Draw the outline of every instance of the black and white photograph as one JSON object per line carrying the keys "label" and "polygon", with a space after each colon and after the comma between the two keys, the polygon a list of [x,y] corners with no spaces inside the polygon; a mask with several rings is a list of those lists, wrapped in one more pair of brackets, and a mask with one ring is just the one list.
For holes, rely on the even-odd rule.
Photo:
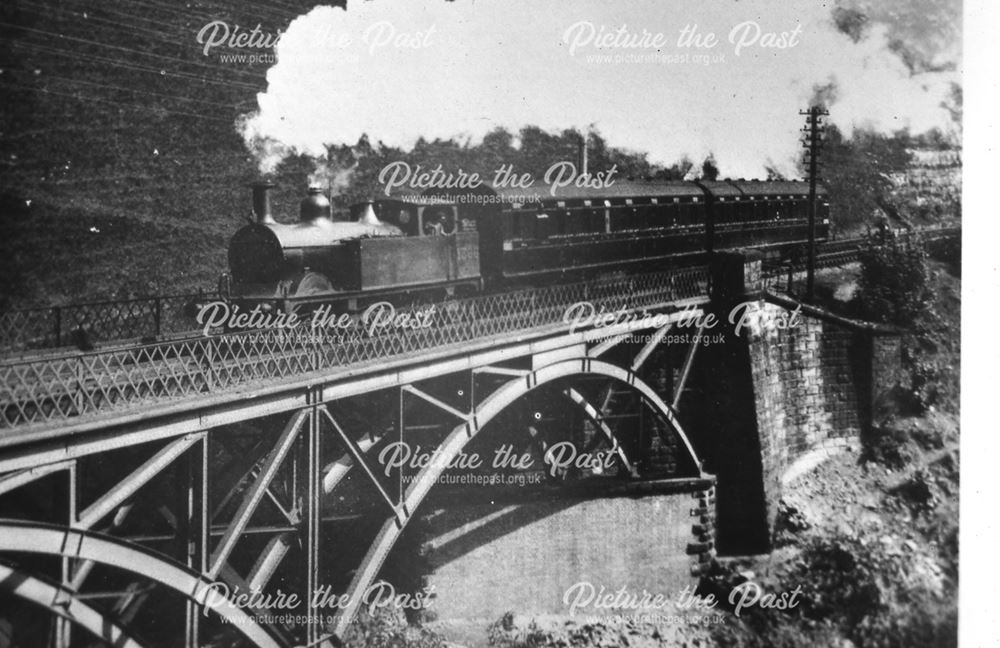
{"label": "black and white photograph", "polygon": [[[964,0],[331,0],[4,0],[0,14],[0,648],[483,648],[734,647],[927,648],[992,645],[968,606],[987,623],[998,588],[971,590],[968,577],[988,580],[991,517],[988,410],[970,419],[961,348],[977,366],[977,402],[989,408],[997,356],[962,335],[972,320],[988,329],[997,271],[982,224],[994,210],[968,198],[965,163],[988,193],[986,141],[966,134],[966,89],[979,121],[993,118],[983,99],[989,70],[967,82],[964,59],[984,56],[963,35],[987,32],[985,11]],[[977,266],[967,266],[980,316],[963,315],[963,202],[970,205]]]}

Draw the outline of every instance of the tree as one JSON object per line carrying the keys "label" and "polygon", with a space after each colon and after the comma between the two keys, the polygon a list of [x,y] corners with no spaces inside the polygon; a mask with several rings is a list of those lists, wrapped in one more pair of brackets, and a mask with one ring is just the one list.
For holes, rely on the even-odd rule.
{"label": "tree", "polygon": [[890,231],[882,230],[869,236],[860,253],[861,269],[857,299],[863,317],[870,320],[910,327],[928,308],[930,297],[928,285],[930,280],[928,257],[923,241],[916,233],[900,237]]}
{"label": "tree", "polygon": [[713,154],[711,152],[708,157],[703,162],[701,170],[701,179],[709,181],[714,181],[718,179],[719,174],[719,170]]}
{"label": "tree", "polygon": [[826,132],[826,137],[821,156],[823,161],[822,178],[828,189],[831,207],[831,219],[842,233],[860,232],[870,223],[878,207],[879,200],[887,198],[893,186],[892,174],[905,171],[911,155],[906,150],[908,138],[897,136],[889,137],[872,132],[856,130],[851,139],[846,139],[834,125],[828,125]]}

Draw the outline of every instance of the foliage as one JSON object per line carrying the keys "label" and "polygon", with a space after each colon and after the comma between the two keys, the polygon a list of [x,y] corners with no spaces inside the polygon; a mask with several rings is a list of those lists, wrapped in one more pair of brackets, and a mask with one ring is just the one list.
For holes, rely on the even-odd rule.
{"label": "foliage", "polygon": [[342,644],[348,648],[442,648],[446,645],[443,637],[428,629],[408,625],[404,616],[386,609],[379,609],[373,614],[363,607],[343,637]]}
{"label": "foliage", "polygon": [[879,207],[879,201],[886,198],[893,187],[890,174],[905,169],[911,156],[907,151],[908,138],[901,135],[889,137],[866,131],[856,130],[849,140],[835,126],[829,125],[826,130],[826,136],[821,155],[823,163],[822,178],[829,191],[831,210],[831,221],[839,233],[850,232],[870,222],[872,215]]}
{"label": "foliage", "polygon": [[712,181],[718,180],[719,170],[713,154],[710,154],[703,163],[701,176],[703,180]]}
{"label": "foliage", "polygon": [[[813,537],[803,548],[791,571],[783,575],[780,582],[762,585],[767,591],[789,591],[800,588],[796,607],[781,612],[754,607],[742,610],[738,623],[713,626],[713,637],[718,645],[746,647],[824,645],[883,646],[887,648],[931,648],[955,646],[957,637],[957,614],[953,607],[938,605],[939,583],[926,573],[919,560],[899,550],[891,543],[875,542],[852,535],[836,535],[832,537]],[[716,574],[724,590],[729,590],[742,579],[732,574]]]}
{"label": "foliage", "polygon": [[900,236],[887,232],[871,235],[861,254],[861,272],[856,302],[860,316],[869,320],[903,327],[902,364],[909,377],[909,385],[904,385],[909,401],[901,403],[917,414],[939,404],[957,404],[957,386],[947,378],[956,371],[958,356],[958,312],[957,296],[949,303],[935,303],[931,288],[937,275],[932,273],[929,258],[921,237],[915,234]]}
{"label": "foliage", "polygon": [[607,648],[621,646],[659,646],[675,648],[690,648],[707,645],[708,635],[707,626],[696,621],[683,623],[658,623],[625,615],[603,618],[592,617],[582,618],[565,617],[536,619],[518,618],[509,612],[487,628],[488,645],[498,648]]}
{"label": "foliage", "polygon": [[[884,543],[872,545],[854,537],[836,537],[828,539],[818,539],[805,548],[798,574],[804,589],[799,614],[816,621],[831,621],[840,625],[857,645],[896,647],[942,647],[955,644],[957,633],[955,613],[935,614],[933,605],[927,605],[934,597],[933,588],[913,581],[913,568],[904,555],[886,547]],[[910,586],[903,585],[907,581],[912,581]]]}
{"label": "foliage", "polygon": [[794,544],[798,541],[799,534],[811,528],[811,524],[802,512],[783,498],[779,502],[774,528],[774,545],[778,547]]}
{"label": "foliage", "polygon": [[857,299],[862,317],[873,321],[909,327],[921,316],[927,312],[930,302],[928,257],[922,238],[917,234],[899,235],[883,230],[869,236],[861,251],[861,270]]}
{"label": "foliage", "polygon": [[862,460],[879,463],[893,470],[902,468],[912,460],[913,456],[909,449],[908,444],[910,437],[906,430],[891,423],[872,427],[874,428],[862,437],[863,447]]}
{"label": "foliage", "polygon": [[513,613],[507,612],[502,617],[487,628],[488,645],[500,648],[536,648],[548,645],[548,638],[546,633],[539,629],[536,623],[532,621],[526,629],[520,629],[516,626]]}

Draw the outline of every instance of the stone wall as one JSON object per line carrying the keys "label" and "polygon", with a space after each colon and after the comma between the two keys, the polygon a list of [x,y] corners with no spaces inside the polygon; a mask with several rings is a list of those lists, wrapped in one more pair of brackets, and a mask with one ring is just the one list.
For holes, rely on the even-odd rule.
{"label": "stone wall", "polygon": [[[556,499],[505,504],[488,502],[443,507],[422,518],[423,553],[429,568],[427,579],[437,596],[431,608],[438,619],[496,621],[506,612],[566,615],[565,591],[582,580],[612,593],[625,586],[630,593],[646,591],[674,597],[686,586],[696,586],[697,576],[714,558],[714,494],[711,480],[693,480],[689,486],[676,492],[651,492],[645,495]],[[596,609],[587,614],[617,614],[623,611]]]}
{"label": "stone wall", "polygon": [[[853,322],[809,307],[796,314],[794,302],[764,296],[759,257],[752,254],[720,253],[713,268],[713,311],[722,324],[715,330],[726,332],[724,341],[699,352],[692,396],[682,407],[682,420],[688,430],[697,430],[693,440],[706,469],[718,478],[718,544],[723,553],[754,553],[768,551],[783,485],[837,451],[858,446],[871,421],[873,405],[880,392],[899,381],[899,347],[897,339],[885,336],[864,323]],[[728,318],[734,308],[742,309],[734,318],[745,323],[738,332]]]}
{"label": "stone wall", "polygon": [[783,483],[811,468],[831,452],[858,445],[867,415],[870,385],[865,356],[868,335],[813,317],[801,317],[798,325],[790,328],[769,327],[766,323],[783,321],[790,317],[789,311],[773,304],[758,302],[752,307],[758,309],[761,325],[752,328],[745,339],[749,349],[750,374],[760,445],[765,511],[768,529],[772,530]]}

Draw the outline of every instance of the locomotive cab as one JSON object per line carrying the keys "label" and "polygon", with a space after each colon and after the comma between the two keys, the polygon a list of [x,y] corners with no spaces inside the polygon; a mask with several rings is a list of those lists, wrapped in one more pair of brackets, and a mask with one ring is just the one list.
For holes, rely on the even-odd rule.
{"label": "locomotive cab", "polygon": [[407,236],[422,236],[451,235],[461,231],[476,231],[475,222],[468,219],[462,221],[459,217],[457,205],[437,202],[427,199],[416,200],[410,197],[405,200],[398,198],[379,199],[368,203],[360,203],[351,207],[352,220],[362,220],[366,208],[370,207],[379,221],[395,225]]}

